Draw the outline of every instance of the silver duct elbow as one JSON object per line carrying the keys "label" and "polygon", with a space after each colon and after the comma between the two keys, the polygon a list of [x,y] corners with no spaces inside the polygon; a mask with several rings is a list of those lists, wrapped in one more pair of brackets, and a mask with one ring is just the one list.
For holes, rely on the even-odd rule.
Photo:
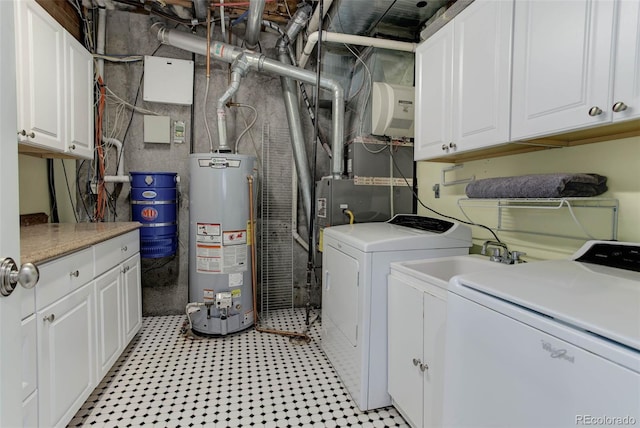
{"label": "silver duct elbow", "polygon": [[245,35],[245,47],[248,49],[253,50],[257,47],[262,19],[265,6],[265,0],[250,0],[249,10]]}

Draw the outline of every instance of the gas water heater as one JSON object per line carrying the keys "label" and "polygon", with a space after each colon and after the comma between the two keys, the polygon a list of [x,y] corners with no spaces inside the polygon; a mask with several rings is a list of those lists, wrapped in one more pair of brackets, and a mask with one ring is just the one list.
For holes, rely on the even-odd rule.
{"label": "gas water heater", "polygon": [[190,168],[189,297],[190,305],[197,303],[197,311],[190,314],[193,331],[204,335],[223,335],[243,330],[254,324],[253,294],[252,289],[249,186],[248,176],[256,176],[257,164],[254,156],[225,153],[190,154]]}

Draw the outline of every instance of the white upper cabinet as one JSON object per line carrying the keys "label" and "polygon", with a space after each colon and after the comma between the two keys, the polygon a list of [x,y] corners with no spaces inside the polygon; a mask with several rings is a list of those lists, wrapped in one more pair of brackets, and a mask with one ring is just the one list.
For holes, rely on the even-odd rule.
{"label": "white upper cabinet", "polygon": [[453,147],[449,147],[451,151],[473,149],[508,142],[509,138],[511,84],[511,46],[513,19],[513,1],[489,1],[477,0],[454,18],[454,57],[453,68],[454,72],[453,95]]}
{"label": "white upper cabinet", "polygon": [[610,86],[614,20],[614,1],[579,0],[541,1],[516,1],[515,10],[513,60],[513,78],[511,140],[517,140],[609,123],[612,116],[609,93]]}
{"label": "white upper cabinet", "polygon": [[34,1],[17,1],[15,10],[16,18],[16,49],[18,108],[18,138],[21,143],[61,152],[65,150],[64,96],[63,63],[64,58],[63,43],[63,28],[40,6]]}
{"label": "white upper cabinet", "polygon": [[[16,47],[18,110],[18,122],[17,126],[18,140],[22,145],[35,148],[36,152],[48,154],[64,154],[68,156],[87,159],[93,158],[93,62],[91,54],[79,43],[53,18],[38,4],[33,0],[21,0],[16,2],[15,14],[16,24]],[[26,148],[24,152],[35,151]]]}
{"label": "white upper cabinet", "polygon": [[69,34],[65,32],[65,62],[66,68],[65,72],[67,93],[67,128],[68,133],[67,138],[68,142],[66,151],[79,158],[92,159],[94,146],[93,89],[93,81],[94,75],[92,55],[76,40]]}
{"label": "white upper cabinet", "polygon": [[444,27],[419,46],[416,51],[416,124],[415,159],[422,160],[509,142],[509,131],[511,67],[511,43],[513,19],[513,1],[476,0]]}
{"label": "white upper cabinet", "polygon": [[416,68],[416,98],[414,156],[415,160],[419,160],[442,155],[444,150],[451,142],[451,134],[452,76],[453,34],[453,24],[449,23],[416,48],[415,64]]}
{"label": "white upper cabinet", "polygon": [[614,66],[614,81],[613,92],[609,108],[611,108],[613,122],[640,118],[640,2],[636,0],[621,0],[618,4],[615,59]]}

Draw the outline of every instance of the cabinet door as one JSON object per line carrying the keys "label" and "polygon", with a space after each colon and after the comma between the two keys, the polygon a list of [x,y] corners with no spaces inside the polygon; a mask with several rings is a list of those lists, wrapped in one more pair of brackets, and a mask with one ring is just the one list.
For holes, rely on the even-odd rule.
{"label": "cabinet door", "polygon": [[424,293],[424,363],[429,367],[424,373],[424,427],[442,427],[442,418],[444,383],[444,358],[446,313],[446,300],[428,293]]}
{"label": "cabinet door", "polygon": [[42,310],[37,313],[39,417],[40,423],[43,426],[65,426],[87,398],[95,386],[95,318],[94,283],[91,282]]}
{"label": "cabinet door", "polygon": [[454,18],[453,89],[453,145],[451,152],[472,149],[509,142],[511,83],[511,44],[513,20],[513,1],[498,1],[476,0]]}
{"label": "cabinet door", "polygon": [[98,379],[103,378],[119,356],[124,347],[124,337],[122,304],[123,300],[122,291],[122,281],[121,268],[117,267],[103,275],[96,280],[97,324],[98,331],[97,342]]}
{"label": "cabinet door", "polygon": [[453,24],[449,23],[416,48],[416,95],[414,160],[423,160],[448,154],[451,137],[452,125],[451,121],[452,115],[451,106],[452,90]]}
{"label": "cabinet door", "polygon": [[609,97],[614,2],[591,0],[564,0],[552,1],[522,0],[515,3],[513,79],[511,139],[514,140],[603,124],[611,121]]}
{"label": "cabinet door", "polygon": [[[610,107],[613,111],[613,121],[619,121],[632,119],[640,117],[640,25],[640,1],[623,0],[618,3],[616,46],[614,69],[614,88]],[[622,105],[616,103],[623,103],[626,108],[622,111]]]}
{"label": "cabinet door", "polygon": [[63,28],[40,6],[34,0],[16,1],[16,16],[17,46],[16,50],[18,102],[18,132],[25,131],[25,135],[18,136],[20,142],[63,153],[65,146],[64,125],[63,56]]}
{"label": "cabinet door", "polygon": [[418,365],[414,364],[414,359],[422,362],[423,352],[423,292],[405,283],[401,280],[393,276],[389,276],[388,283],[388,391],[393,399],[395,405],[415,428],[423,425],[423,375]]}
{"label": "cabinet door", "polygon": [[122,264],[124,306],[123,304],[124,314],[125,344],[127,344],[139,330],[142,324],[141,283],[140,254],[136,254]]}
{"label": "cabinet door", "polygon": [[94,76],[92,55],[76,40],[69,34],[65,32],[64,36],[65,56],[65,63],[66,69],[65,73],[67,93],[67,138],[68,142],[67,151],[79,158],[92,159],[94,146],[93,125],[93,80]]}

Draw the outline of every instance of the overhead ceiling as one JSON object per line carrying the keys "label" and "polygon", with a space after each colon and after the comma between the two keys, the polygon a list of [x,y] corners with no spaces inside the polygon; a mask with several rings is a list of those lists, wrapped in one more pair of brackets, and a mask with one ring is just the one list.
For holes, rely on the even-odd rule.
{"label": "overhead ceiling", "polygon": [[450,0],[334,0],[326,19],[330,22],[324,26],[330,31],[367,36],[389,38],[410,41],[418,41],[420,31],[424,25],[438,10],[455,2]]}

